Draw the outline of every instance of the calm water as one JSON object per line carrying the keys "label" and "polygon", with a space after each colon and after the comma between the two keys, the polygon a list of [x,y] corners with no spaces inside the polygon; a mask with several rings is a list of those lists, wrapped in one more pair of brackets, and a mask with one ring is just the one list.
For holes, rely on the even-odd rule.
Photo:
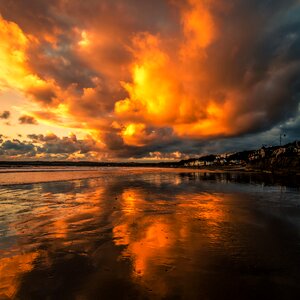
{"label": "calm water", "polygon": [[[26,184],[0,185],[0,299],[261,299],[299,299],[300,293],[300,195],[297,183],[290,180],[286,182],[244,174],[196,173],[192,171],[111,169],[98,171],[94,178],[78,178],[76,172],[72,175],[75,180]],[[55,175],[44,172],[38,175],[45,180]],[[32,173],[18,174],[27,182]],[[67,180],[71,175],[61,174]]]}

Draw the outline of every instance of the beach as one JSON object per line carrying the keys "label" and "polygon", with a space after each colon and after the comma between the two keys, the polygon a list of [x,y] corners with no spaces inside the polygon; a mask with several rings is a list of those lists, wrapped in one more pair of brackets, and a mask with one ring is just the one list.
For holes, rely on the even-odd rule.
{"label": "beach", "polygon": [[299,282],[300,278],[300,201],[299,186],[248,173],[205,172],[186,169],[170,169],[140,168],[56,169],[46,170],[1,170],[0,178],[0,299],[93,299],[97,298],[106,299],[248,299],[261,298],[284,299],[300,294]]}

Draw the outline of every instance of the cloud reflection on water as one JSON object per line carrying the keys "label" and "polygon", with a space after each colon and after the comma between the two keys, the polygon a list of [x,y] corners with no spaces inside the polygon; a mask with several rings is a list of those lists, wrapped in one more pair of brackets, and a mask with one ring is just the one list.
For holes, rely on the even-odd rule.
{"label": "cloud reflection on water", "polygon": [[[0,187],[0,275],[0,295],[9,298],[42,298],[46,295],[51,298],[80,297],[91,299],[100,295],[104,298],[115,297],[147,297],[156,298],[181,296],[185,298],[216,296],[219,292],[212,287],[218,280],[229,289],[227,274],[231,274],[236,286],[251,289],[242,272],[262,268],[267,275],[250,276],[252,281],[269,279],[270,263],[279,268],[286,263],[289,269],[289,259],[282,261],[282,247],[280,237],[274,233],[276,228],[285,225],[290,245],[296,244],[296,225],[281,219],[283,209],[294,208],[294,202],[300,201],[297,190],[284,189],[274,185],[268,186],[262,180],[258,186],[256,179],[245,175],[162,172],[153,172],[142,174],[106,174],[99,178],[18,186]],[[276,246],[269,259],[264,252]],[[287,191],[289,195],[284,204],[280,202]],[[294,281],[285,280],[293,287]],[[268,284],[276,286],[275,279]],[[266,202],[269,207],[265,212]]]}

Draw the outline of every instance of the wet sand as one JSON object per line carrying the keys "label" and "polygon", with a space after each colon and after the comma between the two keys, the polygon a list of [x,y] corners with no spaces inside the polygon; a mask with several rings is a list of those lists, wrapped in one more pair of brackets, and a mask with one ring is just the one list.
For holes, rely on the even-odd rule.
{"label": "wet sand", "polygon": [[47,170],[0,173],[0,274],[0,299],[261,299],[297,299],[300,295],[300,196],[298,182],[284,181],[267,176],[242,173],[202,172],[184,169],[157,169],[106,168],[94,170],[84,169],[52,171]]}
{"label": "wet sand", "polygon": [[64,181],[88,178],[94,178],[104,176],[117,176],[131,174],[160,173],[187,172],[216,173],[225,172],[222,170],[195,169],[179,168],[154,168],[150,167],[146,168],[130,167],[89,167],[91,168],[83,167],[65,167],[61,168],[51,167],[46,168],[44,167],[36,167],[34,168],[0,168],[0,185],[13,185],[48,182],[60,181]]}

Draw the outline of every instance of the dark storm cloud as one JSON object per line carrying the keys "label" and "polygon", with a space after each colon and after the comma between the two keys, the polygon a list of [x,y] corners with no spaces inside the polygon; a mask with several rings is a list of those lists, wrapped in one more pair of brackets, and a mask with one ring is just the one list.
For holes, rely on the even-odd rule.
{"label": "dark storm cloud", "polygon": [[168,1],[154,0],[150,1],[130,0],[117,0],[113,1],[105,0],[103,1],[93,0],[86,2],[77,0],[73,1],[64,1],[63,7],[66,13],[74,16],[82,21],[83,25],[90,26],[101,29],[105,27],[110,31],[116,33],[122,31],[133,33],[138,31],[163,32],[167,32],[169,33],[177,29],[178,29],[174,21],[173,23],[175,10],[171,10]]}
{"label": "dark storm cloud", "polygon": [[[111,143],[109,142],[106,143],[111,147],[108,149],[114,151],[115,156],[120,159],[132,158],[139,159],[149,156],[149,153],[154,152],[160,152],[164,154],[169,154],[175,152],[179,150],[180,152],[185,153],[192,154],[193,150],[190,146],[194,143],[180,139],[173,136],[165,137],[164,138],[160,140],[158,139],[144,146],[132,146],[122,143],[122,138],[118,138],[117,136],[115,141],[114,139],[113,148]],[[199,153],[200,148],[198,146],[195,153]],[[111,135],[109,135],[109,139],[111,140]]]}
{"label": "dark storm cloud", "polygon": [[[206,61],[199,68],[204,68],[208,83],[203,90],[199,87],[200,94],[220,95],[220,105],[228,100],[235,111],[229,117],[228,122],[232,128],[231,132],[224,134],[230,138],[235,136],[242,137],[248,134],[259,134],[267,131],[292,117],[296,117],[299,113],[298,109],[300,90],[300,53],[299,49],[300,39],[300,29],[299,18],[294,17],[299,13],[298,1],[234,1],[229,4],[230,8],[221,10],[218,5],[212,9],[216,17],[217,26],[221,29],[217,38],[206,50]],[[213,138],[209,137],[202,142],[190,141],[182,137],[182,142],[175,143],[180,151],[201,151],[205,148],[205,144],[216,145],[215,149],[219,151],[222,147],[218,141],[224,141],[222,134]],[[143,153],[153,146],[159,150],[160,146],[153,142],[139,150]],[[163,143],[164,151],[169,151],[168,146]],[[187,135],[190,129],[187,125],[186,129]],[[192,145],[202,145],[197,148]],[[235,139],[228,139],[229,143]],[[202,106],[200,100],[198,106]],[[177,137],[173,136],[175,142]],[[184,145],[189,145],[189,149]]]}
{"label": "dark storm cloud", "polygon": [[124,142],[118,130],[113,130],[107,133],[102,137],[103,141],[107,148],[108,152],[113,152],[116,157],[121,159],[130,158],[141,158],[148,155],[150,151],[151,152],[156,151],[173,152],[177,150],[179,145],[181,144],[181,140],[174,136],[173,132],[171,128],[165,128],[149,127],[144,130],[142,134],[142,138],[139,138],[139,141],[145,145],[140,146],[128,145]]}
{"label": "dark storm cloud", "polygon": [[5,120],[9,118],[11,114],[10,113],[9,111],[4,111],[0,113],[0,119],[5,119]]}
{"label": "dark storm cloud", "polygon": [[16,22],[27,33],[31,33],[36,34],[41,32],[53,34],[57,28],[68,28],[70,19],[67,16],[63,17],[58,10],[59,6],[60,0],[46,1],[48,0],[30,0],[30,4],[26,1],[18,0],[7,0],[0,2],[0,9],[2,16],[6,19],[10,21]]}
{"label": "dark storm cloud", "polygon": [[[155,0],[150,1],[130,0],[117,0],[113,1],[107,0],[91,0],[87,1],[75,0],[54,0],[49,2],[48,0],[30,0],[30,9],[28,9],[29,4],[21,0],[7,0],[0,3],[1,13],[4,18],[18,23],[25,32],[37,34],[37,32],[52,33],[57,29],[68,29],[73,26],[80,25],[87,26],[89,25],[94,26],[99,24],[109,30],[113,28],[116,30],[128,30],[130,27],[132,32],[139,31],[150,31],[154,30],[159,32],[167,30],[173,31],[175,27],[170,25],[170,21],[173,17],[173,12],[171,11],[167,1]],[[75,22],[80,19],[81,23]]]}
{"label": "dark storm cloud", "polygon": [[280,132],[281,134],[285,134],[286,137],[289,141],[300,140],[300,113],[299,116],[297,118],[291,119],[287,122],[283,124],[278,128],[280,128]]}
{"label": "dark storm cloud", "polygon": [[[92,78],[100,75],[91,69],[76,55],[77,39],[72,39],[65,34],[59,37],[55,45],[48,42],[43,43],[31,48],[29,54],[29,58],[31,62],[30,67],[32,71],[37,73],[42,78],[47,80],[48,79],[55,78],[56,82],[62,87],[65,88],[74,83],[78,89],[96,86],[94,85]],[[69,33],[72,36],[76,36],[71,27]],[[52,94],[48,99],[53,97]]]}
{"label": "dark storm cloud", "polygon": [[[116,101],[126,98],[128,92],[120,85],[120,81],[132,82],[129,66],[134,63],[133,44],[132,40],[138,34],[147,32],[158,37],[162,45],[160,50],[165,51],[171,58],[180,61],[180,58],[172,56],[175,48],[170,46],[185,42],[179,10],[188,11],[193,5],[202,2],[183,0],[164,1],[160,0],[147,1],[135,0],[92,0],[88,1],[72,0],[33,0],[29,2],[21,0],[0,1],[0,10],[3,18],[17,23],[24,32],[33,36],[39,41],[30,43],[27,53],[29,69],[40,78],[52,83],[41,87],[32,87],[26,91],[43,107],[48,107],[66,104],[70,113],[80,123],[87,123],[91,129],[99,130],[102,139],[108,151],[120,158],[136,157],[141,158],[155,151],[170,153],[178,151],[193,155],[202,152],[212,152],[231,151],[235,147],[239,149],[269,142],[281,131],[287,133],[290,139],[299,137],[300,61],[300,11],[299,0],[261,0],[203,1],[203,5],[208,7],[218,31],[215,38],[204,51],[197,53],[194,61],[185,68],[192,74],[186,86],[196,94],[196,101],[191,101],[192,113],[197,110],[197,118],[208,113],[198,109],[203,106],[202,99],[212,98],[220,105],[230,101],[232,111],[225,121],[230,128],[227,132],[205,137],[187,137],[190,129],[189,123],[193,116],[187,121],[187,128],[182,135],[176,133],[176,127],[182,118],[178,115],[174,120],[158,125],[150,118],[140,118],[140,122],[146,125],[140,136],[136,138],[138,146],[126,142],[121,130],[111,125],[115,120],[119,123],[136,121],[131,116],[126,119],[113,114]],[[30,139],[43,145],[36,151],[51,154],[99,151],[93,142],[82,142],[68,138],[59,138],[55,136],[31,135]],[[36,124],[36,120],[29,116],[22,116],[19,120],[21,124]],[[85,31],[90,44],[86,49],[80,47]],[[49,115],[54,122],[60,118],[47,110],[43,113],[46,120]],[[181,68],[174,77],[181,81]],[[9,117],[1,113],[0,118],[5,120]],[[57,85],[63,92],[58,92]]]}
{"label": "dark storm cloud", "polygon": [[[299,103],[300,81],[300,53],[299,49],[300,41],[300,23],[299,18],[292,18],[292,12],[298,1],[292,0],[288,1],[234,1],[229,14],[220,15],[217,19],[222,30],[219,38],[209,47],[207,56],[211,57],[204,66],[207,71],[207,76],[212,79],[211,88],[216,87],[225,89],[234,89],[243,91],[237,104],[237,114],[232,122],[241,129],[241,133],[260,132],[271,128],[282,121],[294,116],[298,113],[297,107]],[[291,15],[287,16],[289,10]]]}

